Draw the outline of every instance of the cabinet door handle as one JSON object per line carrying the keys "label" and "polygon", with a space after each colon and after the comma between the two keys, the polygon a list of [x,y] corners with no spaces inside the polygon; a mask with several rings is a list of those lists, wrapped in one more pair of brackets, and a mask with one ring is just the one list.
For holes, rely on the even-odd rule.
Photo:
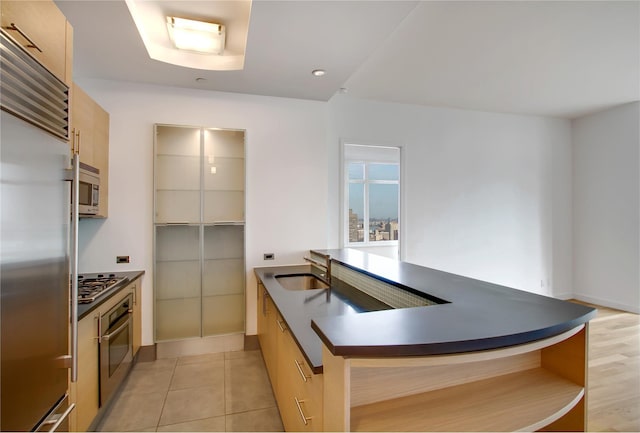
{"label": "cabinet door handle", "polygon": [[276,320],[276,321],[278,325],[278,326],[282,332],[284,332],[288,329],[282,325],[283,322],[279,320]]}
{"label": "cabinet door handle", "polygon": [[295,364],[299,373],[304,381],[305,382],[309,381],[307,380],[312,376],[307,376],[304,372],[301,365],[297,360],[298,359],[294,359]]}
{"label": "cabinet door handle", "polygon": [[76,153],[79,154],[80,154],[80,145],[81,143],[80,130],[77,130],[76,132],[77,142],[77,146]]}
{"label": "cabinet door handle", "polygon": [[101,338],[102,332],[102,328],[100,316],[100,315],[99,311],[98,313],[94,318],[97,322],[97,336],[96,336],[92,338],[98,340],[98,343],[101,343],[102,337]]}
{"label": "cabinet door handle", "polygon": [[266,301],[267,295],[268,297],[266,290],[263,291],[262,304],[262,308],[263,316],[266,317],[267,315],[267,305]]}
{"label": "cabinet door handle", "polygon": [[300,404],[304,402],[304,400],[298,400],[297,397],[294,397],[295,402],[300,415],[304,425],[308,425],[308,420],[311,420],[311,417],[307,417],[304,413],[302,408]]}
{"label": "cabinet door handle", "polygon": [[41,54],[44,50],[40,49],[30,37],[14,23],[11,23],[10,26],[4,27],[8,30],[10,30],[17,31],[22,37],[28,41],[29,45],[25,46],[29,48],[34,48],[38,50]]}

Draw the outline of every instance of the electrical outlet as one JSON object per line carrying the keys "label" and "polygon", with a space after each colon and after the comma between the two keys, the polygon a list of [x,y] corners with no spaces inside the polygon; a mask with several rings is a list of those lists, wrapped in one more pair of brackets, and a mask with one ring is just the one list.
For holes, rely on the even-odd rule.
{"label": "electrical outlet", "polygon": [[263,256],[263,260],[274,260],[275,258],[275,254],[273,253],[264,253]]}
{"label": "electrical outlet", "polygon": [[130,256],[117,256],[116,259],[116,263],[120,264],[123,263],[130,263]]}

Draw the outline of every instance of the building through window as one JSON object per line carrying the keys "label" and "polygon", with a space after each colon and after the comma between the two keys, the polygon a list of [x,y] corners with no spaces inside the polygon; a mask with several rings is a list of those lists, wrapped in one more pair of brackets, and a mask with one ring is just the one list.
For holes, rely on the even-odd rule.
{"label": "building through window", "polygon": [[353,246],[380,245],[397,245],[400,233],[399,221],[400,199],[400,149],[396,147],[388,147],[348,144],[344,144],[345,196],[345,212],[344,216],[345,230],[345,244]]}

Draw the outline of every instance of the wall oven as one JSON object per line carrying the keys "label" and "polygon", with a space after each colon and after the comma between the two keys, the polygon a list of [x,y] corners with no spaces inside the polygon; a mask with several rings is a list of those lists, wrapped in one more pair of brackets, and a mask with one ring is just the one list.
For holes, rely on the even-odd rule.
{"label": "wall oven", "polygon": [[100,406],[104,406],[126,376],[132,365],[133,321],[133,309],[132,294],[128,294],[119,303],[106,313],[101,316],[100,323]]}
{"label": "wall oven", "polygon": [[84,215],[97,215],[99,212],[99,200],[100,196],[99,192],[100,188],[100,174],[99,169],[80,162],[78,196],[79,214]]}

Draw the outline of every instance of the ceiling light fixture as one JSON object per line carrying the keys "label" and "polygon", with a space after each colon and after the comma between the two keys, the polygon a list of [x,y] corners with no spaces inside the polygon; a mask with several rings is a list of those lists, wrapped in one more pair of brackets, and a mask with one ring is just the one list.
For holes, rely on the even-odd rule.
{"label": "ceiling light fixture", "polygon": [[220,24],[212,23],[168,16],[166,20],[170,37],[176,48],[183,50],[192,51],[204,54],[222,55],[224,51],[225,41],[225,26]]}
{"label": "ceiling light fixture", "polygon": [[[218,71],[242,70],[244,65],[252,0],[235,0],[231,1],[209,0],[188,1],[178,0],[125,0],[127,6],[150,58],[156,60],[183,67],[194,69]],[[220,41],[220,55],[206,55],[199,51],[178,49],[170,37],[168,29],[175,30],[179,17],[189,17],[196,18],[204,22],[204,27],[213,30],[213,35],[219,38],[222,30],[219,26],[232,27],[233,31],[225,32],[224,41]],[[167,17],[176,19],[167,21]],[[197,23],[196,30],[201,27]],[[220,23],[217,27],[213,22]]]}
{"label": "ceiling light fixture", "polygon": [[311,72],[313,76],[320,77],[325,75],[326,73],[327,72],[323,69],[316,69]]}

